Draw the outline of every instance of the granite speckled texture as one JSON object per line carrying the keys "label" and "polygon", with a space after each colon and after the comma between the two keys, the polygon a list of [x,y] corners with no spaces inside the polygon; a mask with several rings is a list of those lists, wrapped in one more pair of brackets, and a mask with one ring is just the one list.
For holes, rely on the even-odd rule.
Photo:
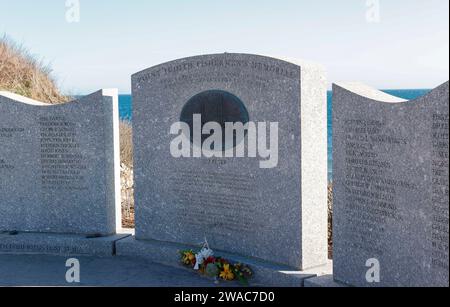
{"label": "granite speckled texture", "polygon": [[71,256],[84,255],[111,256],[115,254],[115,242],[126,237],[130,234],[120,234],[102,237],[62,234],[40,233],[20,233],[14,234],[4,233],[0,233],[0,254],[30,254]]}
{"label": "granite speckled texture", "polygon": [[117,90],[102,90],[75,101],[59,105],[50,105],[5,92],[0,93],[0,231],[8,231],[75,234],[115,234],[117,229],[121,227],[119,150]]}
{"label": "granite speckled texture", "polygon": [[[327,142],[326,81],[322,68],[311,64],[302,63],[298,65],[273,58],[242,54],[215,54],[182,59],[167,63],[140,72],[132,76],[135,174],[136,238],[191,245],[197,245],[207,239],[211,248],[281,264],[301,271],[327,262]],[[193,97],[200,93],[213,90],[225,91],[237,97],[244,105],[252,122],[279,122],[279,164],[273,169],[260,169],[260,158],[172,158],[169,145],[175,136],[169,134],[171,125],[179,121],[184,106]]]}
{"label": "granite speckled texture", "polygon": [[304,285],[305,288],[344,288],[349,287],[348,285],[338,282],[334,280],[333,275],[323,275],[325,276],[321,276],[310,278],[305,280]]}
{"label": "granite speckled texture", "polygon": [[232,283],[224,282],[217,284],[212,280],[197,275],[185,270],[153,263],[133,258],[100,256],[75,256],[79,261],[81,270],[80,283],[67,283],[66,278],[67,268],[65,264],[68,258],[63,256],[45,255],[0,255],[0,287],[56,287],[175,287],[236,287],[240,285],[236,282]]}
{"label": "granite speckled texture", "polygon": [[[412,101],[406,101],[370,90],[366,86],[355,84],[334,85],[333,110],[333,180],[334,218],[334,279],[355,286],[449,286],[448,234],[449,202],[449,83],[447,82],[424,96]],[[380,266],[380,283],[368,283],[365,276],[369,269],[365,263],[370,259],[376,259]]]}

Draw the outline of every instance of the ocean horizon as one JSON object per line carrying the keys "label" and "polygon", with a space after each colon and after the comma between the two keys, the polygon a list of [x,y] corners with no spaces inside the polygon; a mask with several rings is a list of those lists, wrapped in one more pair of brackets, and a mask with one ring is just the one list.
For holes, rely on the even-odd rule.
{"label": "ocean horizon", "polygon": [[[328,180],[332,182],[332,91],[328,91],[327,94],[328,121]],[[410,100],[416,99],[428,93],[431,89],[400,89],[398,90],[381,90],[384,92],[389,94],[403,99]],[[120,94],[119,97],[119,107],[120,117],[122,120],[126,120],[132,122],[132,96],[129,94]]]}

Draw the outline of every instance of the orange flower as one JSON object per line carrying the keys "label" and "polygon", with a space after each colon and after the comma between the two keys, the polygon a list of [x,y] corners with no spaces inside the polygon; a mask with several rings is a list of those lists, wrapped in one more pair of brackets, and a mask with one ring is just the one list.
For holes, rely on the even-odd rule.
{"label": "orange flower", "polygon": [[220,273],[220,277],[225,280],[230,280],[228,281],[234,280],[235,277],[234,274],[230,268],[230,266],[229,264],[225,264],[223,267],[223,271]]}

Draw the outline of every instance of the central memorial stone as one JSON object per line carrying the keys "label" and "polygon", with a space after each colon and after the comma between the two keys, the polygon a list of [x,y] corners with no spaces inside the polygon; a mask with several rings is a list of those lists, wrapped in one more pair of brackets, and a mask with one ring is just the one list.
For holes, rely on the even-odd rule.
{"label": "central memorial stone", "polygon": [[[219,54],[194,57],[173,61],[140,72],[132,76],[135,177],[136,241],[158,243],[170,244],[197,245],[207,240],[212,249],[283,265],[298,271],[322,265],[327,262],[327,134],[326,82],[322,69],[312,64],[296,64],[268,57],[240,54]],[[190,135],[184,135],[193,152],[211,136],[203,134],[198,145],[193,139],[194,115],[201,115],[201,125],[213,121],[223,128],[228,123],[239,123],[248,127],[258,127],[258,148],[261,157],[250,154],[243,157],[224,155],[220,150],[211,157],[172,157],[171,144],[175,136],[170,133],[173,124],[180,121],[190,128]],[[270,148],[279,160],[269,168],[261,168],[261,161],[268,157],[260,153],[269,142],[268,123],[278,123],[278,148]],[[233,134],[233,146],[221,146],[223,151],[234,151],[239,145],[247,151],[256,142],[250,128],[244,135]],[[132,245],[126,245],[127,239],[118,242],[118,254],[132,253]]]}

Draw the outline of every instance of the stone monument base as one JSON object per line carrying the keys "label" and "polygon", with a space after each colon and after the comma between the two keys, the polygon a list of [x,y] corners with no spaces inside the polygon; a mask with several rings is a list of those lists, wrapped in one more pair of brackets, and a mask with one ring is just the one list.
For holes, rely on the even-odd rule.
{"label": "stone monument base", "polygon": [[[233,262],[242,263],[249,265],[254,275],[250,281],[250,286],[266,286],[289,287],[303,287],[307,279],[328,274],[331,274],[332,266],[331,262],[323,266],[308,270],[302,271],[298,271],[290,267],[271,263],[256,259],[236,255],[223,252],[215,251],[215,255],[228,259]],[[180,262],[179,251],[189,249],[198,249],[198,247],[184,245],[165,242],[146,240],[137,240],[134,236],[130,236],[116,242],[116,255],[140,258],[153,262],[171,266],[184,267]]]}
{"label": "stone monument base", "polygon": [[340,288],[349,287],[349,286],[340,282],[335,281],[333,277],[333,275],[323,275],[325,276],[320,276],[316,277],[306,280],[304,286],[308,288]]}
{"label": "stone monument base", "polygon": [[118,234],[109,236],[101,237],[82,235],[56,234],[36,233],[6,232],[0,234],[0,254],[33,254],[56,255],[67,255],[71,256],[80,255],[107,256],[111,256],[115,254],[115,242],[126,237],[130,234]]}

